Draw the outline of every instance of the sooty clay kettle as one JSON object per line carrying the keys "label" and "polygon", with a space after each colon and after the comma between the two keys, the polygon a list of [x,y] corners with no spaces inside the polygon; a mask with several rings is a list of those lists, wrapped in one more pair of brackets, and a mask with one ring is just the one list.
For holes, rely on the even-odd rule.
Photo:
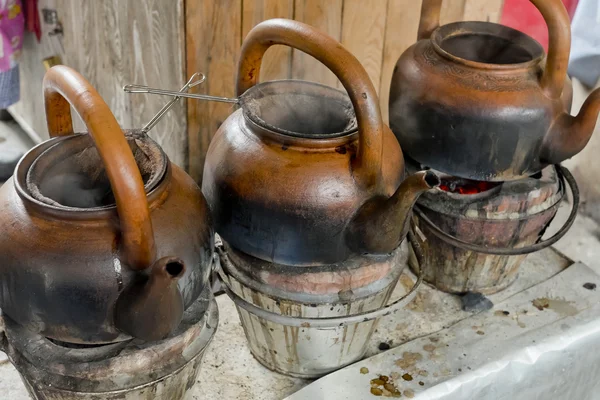
{"label": "sooty clay kettle", "polygon": [[[104,343],[136,338],[154,340],[164,338],[178,326],[184,310],[194,302],[207,283],[213,254],[214,236],[206,203],[199,188],[187,174],[171,163],[160,147],[146,135],[135,131],[123,132],[106,104],[92,86],[78,73],[66,66],[55,66],[46,73],[43,84],[48,127],[51,139],[30,150],[18,164],[14,176],[0,190],[0,307],[4,314],[26,328],[62,342],[79,343]],[[73,134],[70,105],[76,110],[87,126],[88,134]]]}
{"label": "sooty clay kettle", "polygon": [[540,44],[522,32],[497,24],[485,22],[457,22],[438,27],[442,0],[423,0],[417,42],[402,54],[395,67],[390,90],[390,125],[406,154],[420,163],[449,174],[469,179],[493,181],[515,180],[539,172],[547,165],[559,163],[581,151],[592,135],[600,109],[600,91],[596,90],[589,97],[576,118],[569,114],[572,98],[572,88],[567,76],[570,47],[570,19],[561,0],[531,0],[544,17],[549,29],[549,48],[547,58]]}
{"label": "sooty clay kettle", "polygon": [[[237,78],[237,91],[242,107],[229,116],[219,129],[210,144],[206,159],[202,187],[214,217],[216,230],[231,247],[260,259],[286,265],[311,266],[340,262],[354,254],[387,253],[396,249],[406,234],[412,206],[421,193],[440,183],[432,172],[419,172],[403,181],[404,165],[401,149],[391,131],[383,123],[375,90],[366,72],[355,57],[331,37],[303,23],[282,19],[272,19],[259,24],[249,32],[242,46]],[[258,84],[262,58],[269,47],[276,44],[289,46],[309,54],[324,64],[339,78],[349,96],[332,88],[304,81],[284,80]]]}

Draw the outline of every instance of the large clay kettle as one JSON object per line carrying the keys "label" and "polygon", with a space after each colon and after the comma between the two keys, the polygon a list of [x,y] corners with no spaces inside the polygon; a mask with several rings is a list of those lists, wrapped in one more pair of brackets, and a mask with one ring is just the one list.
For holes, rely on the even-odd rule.
{"label": "large clay kettle", "polygon": [[[48,127],[51,139],[34,148],[22,158],[12,178],[0,190],[0,307],[4,314],[26,328],[62,342],[87,343],[105,343],[136,337],[146,340],[162,339],[176,328],[185,309],[193,303],[207,283],[213,254],[214,236],[206,203],[197,184],[179,168],[171,163],[160,147],[146,135],[135,131],[123,132],[106,104],[91,85],[78,73],[66,66],[55,66],[47,72],[43,82]],[[88,129],[88,134],[73,134],[70,106],[81,116]]]}
{"label": "large clay kettle", "polygon": [[[404,163],[400,146],[390,130],[383,123],[375,90],[366,72],[355,57],[334,39],[303,23],[282,19],[273,19],[261,23],[251,30],[242,45],[237,78],[237,91],[242,107],[229,116],[216,133],[209,147],[206,159],[202,187],[215,220],[215,229],[231,247],[263,260],[288,265],[319,265],[340,262],[355,254],[392,252],[407,233],[407,221],[413,204],[421,193],[438,184],[437,175],[422,172],[403,180]],[[308,82],[289,80],[258,83],[262,58],[269,47],[276,44],[289,46],[307,53],[322,62],[340,79],[349,96],[330,87]]]}
{"label": "large clay kettle", "polygon": [[457,22],[438,27],[442,0],[424,0],[417,42],[402,54],[395,67],[390,90],[390,125],[407,155],[419,162],[449,174],[469,179],[493,181],[515,180],[541,171],[546,165],[558,163],[577,154],[587,143],[594,129],[600,108],[600,91],[592,92],[577,117],[570,116],[572,89],[567,75],[570,47],[570,19],[561,0],[531,0],[544,17],[549,29],[549,46],[547,58],[540,44],[522,32],[490,22]]}

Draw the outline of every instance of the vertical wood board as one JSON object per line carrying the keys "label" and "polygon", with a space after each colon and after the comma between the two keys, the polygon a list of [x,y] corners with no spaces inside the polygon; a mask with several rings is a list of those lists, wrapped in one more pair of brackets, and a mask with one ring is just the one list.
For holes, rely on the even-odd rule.
{"label": "vertical wood board", "polygon": [[[159,0],[110,0],[96,1],[40,0],[38,7],[56,9],[64,30],[62,38],[64,53],[60,54],[61,48],[47,36],[47,27],[42,23],[44,34],[41,44],[37,44],[34,37],[28,33],[23,53],[27,55],[20,65],[22,73],[22,102],[11,109],[44,140],[48,137],[46,128],[42,94],[42,82],[45,71],[41,61],[46,57],[58,54],[62,57],[62,63],[78,71],[95,87],[106,102],[123,128],[140,128],[170,99],[165,97],[123,93],[122,86],[128,83],[138,83],[178,90],[184,84],[184,37],[183,0],[166,2]],[[187,133],[185,103],[181,102],[172,109],[149,134],[162,146],[173,162],[181,166],[186,167]],[[85,130],[81,120],[74,116],[75,131]]]}
{"label": "vertical wood board", "polygon": [[[337,40],[341,42],[342,24],[342,0],[295,0],[295,11],[294,15],[295,19],[313,26],[328,34]],[[331,71],[317,60],[310,56],[298,50],[293,50],[292,55],[292,78],[297,79],[318,82],[329,86],[336,87],[339,81]]]}
{"label": "vertical wood board", "polygon": [[[381,71],[383,59],[384,41],[385,35],[386,15],[388,4],[388,0],[382,0],[366,3],[362,0],[344,0],[341,43],[356,56],[367,72],[376,89],[378,89],[381,78]],[[341,83],[337,87],[342,88]]]}
{"label": "vertical wood board", "polygon": [[466,0],[443,0],[440,15],[440,24],[445,24],[462,20],[464,13]]}
{"label": "vertical wood board", "polygon": [[[242,11],[242,39],[245,38],[249,31],[257,24],[265,20],[275,18],[282,18],[293,19],[294,15],[294,0],[243,0]],[[291,78],[292,49],[286,46],[274,45],[266,53],[261,66],[261,71],[260,80],[263,81],[283,79],[287,79]]]}
{"label": "vertical wood board", "polygon": [[399,58],[404,51],[416,41],[421,5],[421,0],[389,0],[388,7],[382,65],[381,66],[381,79],[379,83],[379,92],[381,112],[385,122],[388,123],[389,109],[388,111],[389,94],[392,76],[394,68]]}
{"label": "vertical wood board", "polygon": [[465,6],[463,18],[464,20],[468,20],[492,22],[498,23],[500,20],[504,3],[504,0],[467,0]]}
{"label": "vertical wood board", "polygon": [[[242,0],[222,0],[218,2],[210,0],[195,0],[187,2],[186,13],[186,33],[187,73],[201,72],[206,74],[207,79],[196,91],[206,94],[231,97],[235,95],[234,81],[236,73],[237,59],[241,42],[242,20]],[[211,139],[221,124],[234,110],[234,106],[230,104],[195,100],[189,99],[188,104],[189,164],[189,172],[196,181],[201,181],[206,152]]]}

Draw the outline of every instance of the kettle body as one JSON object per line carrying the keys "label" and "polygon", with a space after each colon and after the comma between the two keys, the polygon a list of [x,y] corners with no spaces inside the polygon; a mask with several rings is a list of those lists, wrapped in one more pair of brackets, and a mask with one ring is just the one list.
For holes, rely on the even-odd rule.
{"label": "kettle body", "polygon": [[[115,304],[132,288],[152,279],[153,263],[164,257],[177,257],[177,264],[164,265],[162,273],[173,271],[172,280],[162,288],[156,286],[145,296],[162,298],[163,303],[173,304],[172,313],[176,316],[193,303],[207,283],[213,256],[214,234],[207,204],[198,186],[183,170],[171,163],[160,147],[146,135],[135,131],[123,133],[105,104],[89,84],[74,70],[61,66],[50,69],[45,79],[47,117],[52,138],[29,151],[20,162],[13,177],[0,188],[0,256],[0,307],[5,315],[26,328],[58,341],[72,343],[105,343],[130,339],[133,333],[118,326]],[[160,339],[175,329],[178,323],[171,320],[162,327],[147,326],[147,334],[133,336],[149,340]],[[82,116],[91,133],[71,134],[69,100]],[[145,324],[133,316],[135,324]]]}
{"label": "kettle body", "polygon": [[[242,47],[237,79],[237,90],[242,106],[223,123],[212,140],[207,153],[202,188],[214,216],[216,232],[232,247],[259,259],[280,264],[298,266],[314,266],[332,264],[343,261],[353,255],[392,251],[401,243],[407,214],[403,204],[412,204],[420,192],[432,187],[419,177],[420,184],[401,187],[404,176],[404,161],[400,147],[391,131],[383,124],[375,90],[365,70],[356,59],[335,40],[307,25],[292,20],[272,19],[257,25],[248,35]],[[325,86],[301,81],[276,81],[258,84],[261,58],[272,44],[284,44],[306,52],[321,61],[338,76],[349,95]],[[370,225],[381,219],[387,220],[388,232],[383,226],[375,227]],[[372,206],[376,200],[387,201],[386,205]]]}
{"label": "kettle body", "polygon": [[[397,62],[392,78],[389,107],[390,125],[406,154],[420,163],[449,174],[468,179],[484,181],[505,181],[519,179],[541,171],[546,165],[558,163],[574,155],[584,147],[591,135],[597,114],[595,110],[583,111],[578,118],[591,120],[585,127],[569,115],[572,99],[572,86],[566,74],[570,47],[570,27],[568,15],[560,0],[531,0],[544,16],[549,26],[551,39],[547,58],[540,44],[522,32],[497,24],[485,22],[457,22],[437,27],[441,0],[425,0],[423,4],[419,36],[420,40],[405,51]],[[588,108],[596,108],[596,95],[591,96]]]}

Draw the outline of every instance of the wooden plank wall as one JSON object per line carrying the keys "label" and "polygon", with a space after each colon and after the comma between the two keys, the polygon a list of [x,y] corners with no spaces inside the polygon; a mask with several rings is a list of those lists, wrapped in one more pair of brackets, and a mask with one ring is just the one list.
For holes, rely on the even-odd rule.
{"label": "wooden plank wall", "polygon": [[[234,96],[234,82],[237,59],[243,38],[254,25],[266,19],[278,17],[292,18],[315,26],[340,41],[361,61],[379,91],[383,114],[387,121],[387,106],[390,81],[394,66],[401,53],[415,41],[421,4],[420,0],[221,0],[186,0],[186,25],[187,71],[188,76],[197,71],[207,74],[207,80],[197,92],[220,96]],[[188,100],[189,163],[191,175],[200,182],[207,147],[213,134],[233,109],[230,105],[217,103]],[[266,53],[261,72],[261,81],[288,78],[309,80],[341,88],[340,83],[334,75],[313,58],[299,51],[275,45]],[[465,19],[499,21],[503,0],[444,0],[441,21],[445,23]]]}
{"label": "wooden plank wall", "polygon": [[[46,7],[56,9],[64,29],[62,63],[75,68],[94,85],[113,112],[123,128],[140,128],[168,101],[168,97],[139,94],[127,94],[122,91],[122,86],[129,83],[138,83],[177,90],[185,83],[185,27],[184,0],[167,1],[159,0],[103,0],[99,1],[39,0],[39,11]],[[51,43],[46,35],[38,45],[32,34],[27,34],[21,67],[21,87],[22,101],[11,108],[11,112],[42,139],[47,138],[42,92],[42,80],[45,72],[42,62],[44,58],[60,52],[60,47]],[[149,133],[165,150],[173,162],[187,168],[188,140],[185,102],[180,103]],[[83,124],[77,119],[76,130],[83,130]]]}

